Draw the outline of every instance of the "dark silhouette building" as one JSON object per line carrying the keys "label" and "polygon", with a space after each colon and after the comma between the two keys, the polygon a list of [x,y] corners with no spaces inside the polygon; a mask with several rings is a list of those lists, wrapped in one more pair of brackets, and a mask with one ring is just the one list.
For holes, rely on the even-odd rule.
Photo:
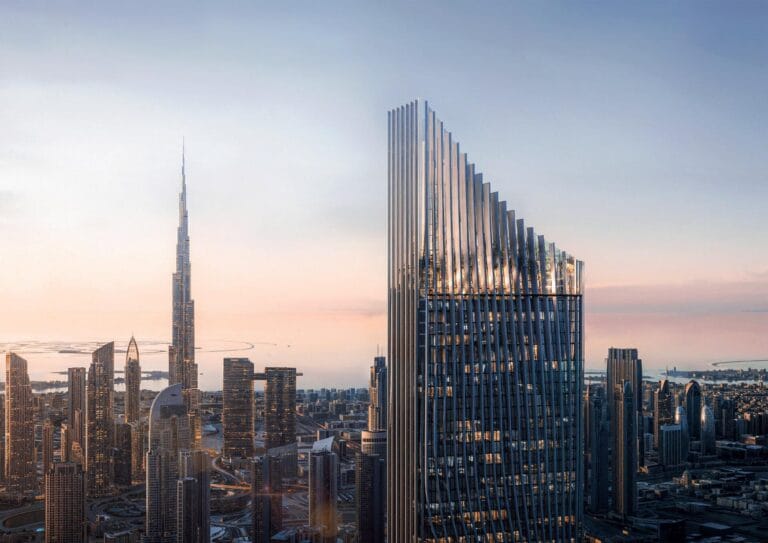
{"label": "dark silhouette building", "polygon": [[265,455],[254,460],[252,468],[252,504],[254,543],[270,543],[272,536],[282,530],[282,482],[281,459],[277,457],[272,457]]}
{"label": "dark silhouette building", "polygon": [[614,435],[615,439],[613,446],[614,455],[613,474],[613,510],[623,517],[634,515],[637,507],[637,485],[636,481],[638,468],[637,453],[636,406],[632,382],[624,381],[623,385],[616,385],[613,396],[614,400],[616,417],[614,427],[615,431]]}
{"label": "dark silhouette building", "polygon": [[609,510],[609,452],[610,445],[606,402],[603,386],[589,385],[585,405],[585,447],[584,451],[585,463],[585,479],[587,487],[588,508],[591,513],[603,513]]}
{"label": "dark silhouette building", "polygon": [[664,379],[659,382],[659,387],[654,393],[654,447],[659,449],[660,427],[666,425],[673,424],[674,420],[674,398],[669,381]]}
{"label": "dark silhouette building", "polygon": [[140,395],[142,378],[138,347],[135,339],[132,335],[126,353],[125,369],[125,383],[126,387],[125,394],[125,414],[127,423],[134,423],[139,421],[140,417]]}
{"label": "dark silhouette building", "polygon": [[384,543],[385,539],[386,475],[386,458],[377,454],[368,454],[361,452],[357,454],[355,479],[356,485],[356,509],[359,543]]}

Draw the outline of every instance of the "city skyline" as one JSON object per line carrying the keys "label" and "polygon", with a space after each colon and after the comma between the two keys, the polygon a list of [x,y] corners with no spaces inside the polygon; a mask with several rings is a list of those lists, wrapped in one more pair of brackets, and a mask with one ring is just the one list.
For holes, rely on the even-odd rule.
{"label": "city skyline", "polygon": [[[597,369],[610,345],[637,345],[648,368],[689,367],[715,360],[767,357],[768,257],[755,249],[767,233],[759,203],[765,200],[764,163],[759,147],[766,118],[758,101],[768,86],[758,64],[767,39],[757,32],[765,10],[693,12],[684,6],[663,8],[667,24],[658,26],[659,6],[608,7],[590,17],[528,6],[499,8],[502,18],[482,9],[468,19],[462,7],[433,14],[446,30],[484,31],[488,41],[447,45],[466,65],[446,64],[430,42],[411,64],[405,60],[421,34],[410,24],[398,31],[403,45],[386,54],[384,24],[404,16],[402,8],[375,8],[375,17],[354,7],[337,16],[306,7],[320,23],[337,21],[338,36],[304,37],[305,19],[280,7],[265,8],[277,23],[249,42],[249,27],[235,17],[220,15],[209,21],[204,10],[159,8],[154,22],[111,5],[94,14],[109,36],[83,32],[85,23],[56,24],[62,12],[3,6],[0,37],[6,70],[0,81],[0,91],[8,105],[0,167],[0,227],[8,257],[17,264],[0,270],[4,301],[15,310],[0,317],[4,341],[33,337],[108,340],[127,337],[167,339],[175,195],[178,189],[178,153],[186,135],[197,326],[199,342],[221,338],[275,343],[281,347],[249,356],[259,364],[301,366],[311,383],[328,370],[330,382],[364,370],[375,346],[385,344],[385,242],[384,139],[377,129],[388,106],[421,95],[448,113],[446,121],[472,142],[469,149],[512,203],[586,260],[586,368]],[[478,72],[505,92],[491,98],[456,83]],[[161,51],[140,68],[130,52],[141,34],[138,54]],[[201,372],[219,371],[218,357],[198,360]],[[39,46],[19,30],[35,23]],[[340,54],[348,43],[360,45],[350,58]],[[227,45],[242,45],[231,59],[224,54]],[[92,65],[74,59],[88,50]],[[171,36],[184,50],[166,47]],[[302,270],[306,261],[314,262],[311,275]],[[200,44],[222,43],[205,53]],[[194,53],[197,69],[184,59]],[[573,226],[561,233],[562,219]],[[347,160],[334,160],[342,149]]]}
{"label": "city skyline", "polygon": [[763,541],[768,527],[768,223],[768,157],[763,149],[768,133],[768,5],[678,2],[547,4],[493,0],[479,5],[426,0],[416,3],[316,2],[207,4],[174,0],[158,5],[140,2],[50,6],[0,1],[0,236],[6,266],[0,266],[0,347],[6,362],[0,393],[0,539],[36,543],[464,543],[515,542],[694,543]]}

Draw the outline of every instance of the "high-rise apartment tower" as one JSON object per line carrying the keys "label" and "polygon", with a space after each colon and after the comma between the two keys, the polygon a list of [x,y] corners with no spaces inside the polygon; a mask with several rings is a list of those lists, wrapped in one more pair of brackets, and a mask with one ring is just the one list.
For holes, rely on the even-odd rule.
{"label": "high-rise apartment tower", "polygon": [[87,542],[86,525],[85,475],[80,464],[72,462],[57,462],[52,464],[45,474],[45,543],[83,543]]}
{"label": "high-rise apartment tower", "polygon": [[79,443],[81,448],[85,447],[86,394],[87,383],[86,374],[86,368],[82,367],[76,367],[72,368],[68,368],[68,419],[69,427],[72,433],[72,443]]}
{"label": "high-rise apartment tower", "polygon": [[104,496],[110,492],[113,482],[113,455],[115,429],[114,408],[114,342],[102,346],[92,353],[92,360],[87,379],[87,408],[85,450],[88,495],[92,497]]}
{"label": "high-rise apartment tower", "polygon": [[4,468],[7,492],[19,495],[29,495],[37,492],[36,470],[33,395],[29,378],[26,360],[14,353],[6,353],[5,395],[5,464]]}
{"label": "high-rise apartment tower", "polygon": [[253,364],[248,358],[225,358],[223,362],[223,400],[222,407],[223,445],[222,455],[227,458],[251,458],[254,453],[254,419],[253,415],[254,403]]}

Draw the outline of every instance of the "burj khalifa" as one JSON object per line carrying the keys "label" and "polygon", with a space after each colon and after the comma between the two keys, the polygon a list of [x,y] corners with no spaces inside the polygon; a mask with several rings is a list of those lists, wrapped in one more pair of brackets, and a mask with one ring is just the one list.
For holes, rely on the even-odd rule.
{"label": "burj khalifa", "polygon": [[185,169],[185,155],[182,151],[182,186],[179,199],[179,225],[177,231],[176,270],[172,277],[172,343],[169,349],[169,386],[180,383],[191,420],[193,441],[195,447],[199,446],[201,436],[200,405],[201,394],[198,388],[198,369],[195,358],[194,302],[191,298],[191,268]]}

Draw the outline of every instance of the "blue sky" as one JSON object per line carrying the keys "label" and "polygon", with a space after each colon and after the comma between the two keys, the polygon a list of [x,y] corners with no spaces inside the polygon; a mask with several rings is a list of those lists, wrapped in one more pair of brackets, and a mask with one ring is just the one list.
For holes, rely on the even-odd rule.
{"label": "blue sky", "polygon": [[719,358],[768,356],[767,158],[768,124],[768,6],[760,3],[503,3],[425,2],[411,3],[297,2],[252,4],[4,2],[0,8],[0,236],[5,264],[0,270],[0,327],[8,337],[64,337],[167,336],[181,137],[187,141],[194,293],[201,336],[273,340],[294,346],[282,361],[301,360],[312,368],[333,368],[329,381],[365,366],[385,336],[386,110],[416,97],[427,98],[496,190],[538,230],[587,262],[587,360],[598,365],[609,345],[630,343],[642,350],[647,365],[692,364]]}

